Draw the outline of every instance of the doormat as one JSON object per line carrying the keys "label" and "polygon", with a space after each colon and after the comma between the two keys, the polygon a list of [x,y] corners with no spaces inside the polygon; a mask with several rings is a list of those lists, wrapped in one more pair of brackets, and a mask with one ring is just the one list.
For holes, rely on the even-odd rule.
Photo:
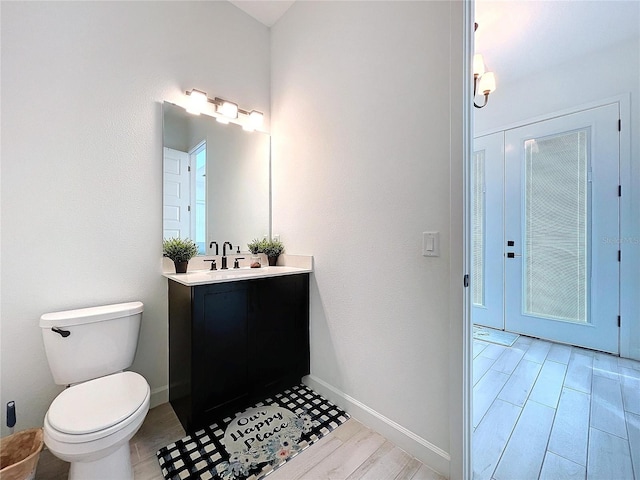
{"label": "doormat", "polygon": [[519,336],[518,334],[493,329],[489,328],[476,326],[474,324],[473,329],[473,339],[481,340],[505,346],[512,346]]}
{"label": "doormat", "polygon": [[161,449],[156,453],[164,478],[168,480],[198,479],[231,480],[257,480],[264,477],[349,419],[349,415],[303,384],[289,388],[260,402],[253,407],[196,432]]}

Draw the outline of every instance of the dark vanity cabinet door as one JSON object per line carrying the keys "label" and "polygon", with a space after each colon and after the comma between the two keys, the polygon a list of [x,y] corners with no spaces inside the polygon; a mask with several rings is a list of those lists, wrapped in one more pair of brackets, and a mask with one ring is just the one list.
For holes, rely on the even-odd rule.
{"label": "dark vanity cabinet door", "polygon": [[248,363],[248,285],[244,282],[234,282],[194,287],[193,299],[192,342],[192,378],[194,422],[201,423],[215,417],[216,412],[229,410],[236,404],[246,401],[250,394]]}
{"label": "dark vanity cabinet door", "polygon": [[169,279],[169,399],[185,430],[191,431],[210,424],[215,420],[244,408],[279,389],[299,383],[309,372],[309,274],[294,275],[188,287]]}
{"label": "dark vanity cabinet door", "polygon": [[193,289],[174,281],[168,280],[169,312],[169,400],[177,416],[185,429],[192,424],[192,304]]}
{"label": "dark vanity cabinet door", "polygon": [[249,350],[250,366],[250,382],[256,391],[272,392],[280,388],[299,383],[301,378],[309,373],[309,339],[308,320],[309,290],[308,275],[293,275],[257,280],[250,283],[249,336],[251,348]]}

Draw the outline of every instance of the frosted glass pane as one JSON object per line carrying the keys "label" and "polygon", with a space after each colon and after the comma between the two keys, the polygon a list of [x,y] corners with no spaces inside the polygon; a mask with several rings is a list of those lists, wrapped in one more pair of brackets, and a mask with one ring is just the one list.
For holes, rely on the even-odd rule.
{"label": "frosted glass pane", "polygon": [[588,130],[581,130],[525,141],[525,172],[523,278],[524,293],[523,298],[523,313],[541,317],[578,322],[588,322],[587,301],[588,286],[587,269],[588,245],[588,152]]}
{"label": "frosted glass pane", "polygon": [[484,263],[485,209],[485,151],[474,152],[473,159],[472,185],[473,189],[472,222],[472,260],[473,264],[472,273],[472,299],[474,305],[484,306]]}

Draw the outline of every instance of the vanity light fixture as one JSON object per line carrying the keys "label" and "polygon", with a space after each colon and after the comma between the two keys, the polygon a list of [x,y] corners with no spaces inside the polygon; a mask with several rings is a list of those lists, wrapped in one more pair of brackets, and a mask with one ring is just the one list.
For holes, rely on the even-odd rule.
{"label": "vanity light fixture", "polygon": [[247,111],[240,108],[236,103],[217,97],[213,99],[207,97],[207,93],[196,89],[184,92],[189,98],[187,112],[199,115],[204,109],[208,102],[215,106],[216,120],[221,123],[228,124],[232,120],[237,120],[240,114],[246,117],[245,121],[242,125],[245,130],[250,131],[254,131],[262,125],[264,117],[263,113],[256,110]]}
{"label": "vanity light fixture", "polygon": [[[474,107],[479,108],[483,108],[488,102],[489,94],[496,90],[496,84],[494,72],[485,72],[485,67],[483,58],[481,54],[475,54],[473,58],[474,91],[473,89],[474,101]],[[484,102],[481,106],[475,103],[475,97],[479,92],[484,95]],[[475,25],[474,31],[478,29],[478,24],[476,22]]]}

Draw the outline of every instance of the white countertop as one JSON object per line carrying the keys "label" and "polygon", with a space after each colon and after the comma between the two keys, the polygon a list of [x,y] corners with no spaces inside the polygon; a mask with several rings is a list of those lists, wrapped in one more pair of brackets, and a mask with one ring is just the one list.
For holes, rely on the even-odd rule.
{"label": "white countertop", "polygon": [[311,268],[304,268],[288,266],[264,266],[260,268],[253,268],[245,267],[236,269],[230,268],[226,270],[201,270],[189,271],[183,274],[169,273],[164,273],[163,276],[170,279],[187,286],[191,286],[247,280],[305,273],[313,272]]}

